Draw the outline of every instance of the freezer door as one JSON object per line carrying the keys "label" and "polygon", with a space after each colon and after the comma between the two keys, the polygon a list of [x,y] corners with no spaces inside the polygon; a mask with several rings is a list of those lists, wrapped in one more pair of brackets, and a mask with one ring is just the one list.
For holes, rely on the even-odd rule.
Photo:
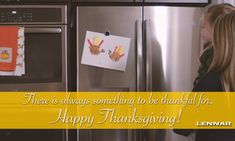
{"label": "freezer door", "polygon": [[[77,72],[78,79],[77,90],[80,91],[137,91],[137,46],[140,47],[141,45],[141,41],[136,41],[142,39],[141,34],[142,29],[141,18],[142,9],[139,7],[77,7],[77,46],[78,74]],[[86,31],[90,31],[102,33],[108,32],[112,35],[121,36],[131,38],[131,40],[126,69],[125,71],[119,71],[89,66],[81,64],[81,59],[83,51],[86,33]],[[81,141],[132,141],[134,137],[132,136],[136,133],[132,130],[78,130],[78,139]]]}
{"label": "freezer door", "polygon": [[[77,10],[77,46],[78,74],[78,79],[77,90],[80,91],[136,91],[137,87],[137,72],[136,68],[137,58],[136,54],[137,50],[137,24],[140,19],[141,21],[141,8],[137,7],[78,7]],[[131,39],[130,47],[128,57],[126,69],[125,71],[119,71],[101,68],[85,65],[81,64],[81,59],[83,51],[85,41],[86,31],[89,31],[103,33],[109,32],[110,35],[123,36]],[[105,52],[107,55],[108,51]]]}

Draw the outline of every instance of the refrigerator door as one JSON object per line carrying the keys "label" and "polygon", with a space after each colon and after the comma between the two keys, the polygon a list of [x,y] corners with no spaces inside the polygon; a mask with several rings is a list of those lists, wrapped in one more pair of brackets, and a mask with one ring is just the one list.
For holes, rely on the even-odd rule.
{"label": "refrigerator door", "polygon": [[[146,91],[191,91],[194,78],[197,74],[198,59],[200,52],[200,18],[202,14],[202,8],[184,7],[164,7],[158,6],[156,7],[144,7],[144,38],[146,53]],[[163,140],[168,141],[183,141],[183,138],[174,134],[169,130],[165,132],[162,130],[145,130],[144,136],[147,138],[146,141],[158,140],[161,141]]]}
{"label": "refrigerator door", "polygon": [[[136,91],[137,87],[137,72],[136,68],[137,58],[136,54],[137,50],[137,31],[142,29],[137,29],[137,24],[141,19],[141,7],[78,7],[77,10],[77,45],[78,75],[78,79],[77,90],[80,91]],[[126,70],[124,71],[118,71],[107,69],[90,66],[81,64],[81,60],[85,41],[86,31],[91,31],[95,32],[104,33],[109,32],[110,35],[114,35],[119,36],[130,38],[131,40],[127,63]],[[107,53],[108,51],[104,52]]]}
{"label": "refrigerator door", "polygon": [[202,14],[202,8],[182,7],[160,7],[144,7],[144,18],[145,42],[147,55],[146,60],[146,75],[147,79],[146,83],[147,87],[147,91],[191,91],[192,87],[193,81],[197,72],[198,59],[200,51],[200,18]]}
{"label": "refrigerator door", "polygon": [[[140,39],[142,39],[140,33],[141,35],[141,15],[142,11],[141,7],[89,7],[78,7],[77,10],[77,58],[78,62],[77,69],[78,70],[77,74],[78,78],[77,91],[136,91],[138,87],[137,76],[137,54],[137,46],[140,47],[142,46]],[[126,69],[124,72],[90,66],[85,65],[81,64],[81,60],[85,41],[86,31],[91,31],[95,32],[104,33],[108,32],[112,35],[121,36],[131,38],[131,40]],[[78,139],[81,141],[131,141],[133,140],[132,136],[135,132],[131,130],[78,130]]]}

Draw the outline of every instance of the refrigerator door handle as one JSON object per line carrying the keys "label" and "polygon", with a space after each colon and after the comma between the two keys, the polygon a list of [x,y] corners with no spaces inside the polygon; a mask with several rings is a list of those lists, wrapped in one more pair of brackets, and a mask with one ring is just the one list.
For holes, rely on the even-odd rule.
{"label": "refrigerator door handle", "polygon": [[137,91],[141,91],[145,90],[143,88],[143,73],[144,75],[143,70],[143,47],[142,32],[142,22],[140,19],[136,21],[136,29],[137,35],[136,39],[137,37],[136,43],[137,41],[137,50],[136,48],[137,54],[137,59],[136,57],[137,63],[136,61],[137,65]]}
{"label": "refrigerator door handle", "polygon": [[145,20],[144,23],[144,41],[146,56],[146,71],[145,69],[146,75],[146,91],[152,91],[152,50],[150,28],[150,20]]}

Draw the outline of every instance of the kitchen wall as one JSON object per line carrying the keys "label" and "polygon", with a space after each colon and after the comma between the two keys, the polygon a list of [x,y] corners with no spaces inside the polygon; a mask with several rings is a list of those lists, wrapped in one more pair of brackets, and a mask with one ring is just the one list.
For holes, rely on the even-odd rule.
{"label": "kitchen wall", "polygon": [[229,3],[235,6],[235,0],[212,0],[214,4],[215,3]]}

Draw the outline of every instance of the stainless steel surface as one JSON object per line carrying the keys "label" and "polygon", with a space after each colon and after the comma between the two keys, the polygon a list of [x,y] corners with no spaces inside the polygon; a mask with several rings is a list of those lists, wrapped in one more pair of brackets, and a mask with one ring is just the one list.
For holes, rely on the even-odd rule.
{"label": "stainless steel surface", "polygon": [[[78,78],[77,91],[120,91],[124,89],[128,89],[131,91],[142,91],[142,89],[146,91],[191,91],[192,87],[193,81],[197,73],[198,57],[200,53],[200,37],[199,20],[202,14],[202,8],[184,7],[174,7],[150,6],[142,8],[140,7],[79,7],[77,10],[77,37],[78,69]],[[81,57],[83,49],[85,34],[87,30],[104,33],[108,31],[115,35],[129,37],[132,39],[130,52],[128,60],[127,71],[123,72],[114,71],[80,64]],[[155,140],[162,141],[180,141],[183,139],[175,136],[172,132],[163,130],[83,130],[79,130],[79,140],[96,141],[104,141],[108,140],[121,141],[138,141],[151,141]],[[142,12],[144,13],[142,22]]]}
{"label": "stainless steel surface", "polygon": [[[136,20],[141,19],[141,7],[79,7],[77,12],[78,18],[77,16],[78,22],[78,40],[77,38],[78,44],[78,75],[78,86],[77,91],[90,91],[97,88],[101,89],[114,88],[129,88],[129,91],[136,91],[136,59],[136,46],[137,48],[136,39],[137,38],[136,31],[136,25],[135,27]],[[131,38],[131,42],[130,46],[126,71],[124,72],[117,71],[100,68],[84,65],[80,64],[82,55],[85,36],[86,30],[104,33],[108,31],[113,35],[122,36],[126,37]]]}
{"label": "stainless steel surface", "polygon": [[142,36],[143,38],[142,29],[142,20],[137,20],[136,24],[137,30],[136,28],[137,32],[137,91],[144,91],[144,83],[143,85],[144,80],[144,76],[143,65],[144,65],[143,62],[143,45]]}
{"label": "stainless steel surface", "polygon": [[[34,11],[37,15],[37,17],[41,16],[40,17],[37,21],[17,22],[1,22],[0,20],[0,24],[10,24],[8,25],[15,24],[19,24],[23,25],[28,24],[42,24],[46,25],[57,24],[66,24],[68,23],[67,12],[67,6],[65,5],[0,5],[0,10],[3,9],[7,9],[16,11],[20,10],[21,13],[21,9],[25,9],[26,13],[27,12],[31,10],[35,10]],[[47,14],[42,12],[46,12],[42,9],[51,9],[50,13]],[[41,21],[46,17],[50,16],[50,18],[46,20],[54,20],[53,22],[51,21]],[[55,15],[59,15],[61,16],[57,17],[59,19],[54,19]],[[37,14],[39,13],[44,13],[42,14]],[[52,15],[55,14],[54,16]],[[53,13],[54,12],[56,13]]]}
{"label": "stainless steel surface", "polygon": [[[30,83],[24,83],[23,79],[21,83],[20,81],[22,80],[18,80],[19,77],[12,76],[8,79],[12,81],[7,83],[2,83],[2,80],[0,86],[0,91],[67,91],[67,41],[68,43],[67,34],[67,25],[64,24],[67,23],[67,7],[62,5],[36,5],[38,6],[32,5],[2,5],[0,6],[0,10],[7,14],[7,11],[10,11],[15,8],[19,9],[20,16],[25,11],[29,12],[28,11],[30,7],[31,8],[36,9],[36,12],[40,12],[34,15],[38,18],[37,16],[41,16],[40,11],[44,8],[49,8],[56,9],[56,12],[62,12],[62,16],[58,17],[60,22],[54,22],[58,24],[52,24],[54,25],[48,24],[48,26],[46,21],[39,22],[35,22],[33,23],[29,22],[25,24],[20,22],[0,22],[1,25],[11,25],[20,26],[25,28],[26,38],[26,48],[30,48],[30,46],[27,46],[28,35],[30,35],[30,37],[35,37],[43,35],[56,34],[57,37],[52,39],[57,39],[58,36],[59,38],[58,45],[59,43],[58,49],[61,49],[62,55],[61,53],[62,60],[57,60],[61,62],[62,66],[61,75],[61,80],[59,81],[45,82],[37,82],[37,80],[34,81],[36,82]],[[38,41],[36,38],[33,42]],[[30,45],[37,45],[34,43]],[[30,73],[27,70],[26,71],[26,73]],[[48,15],[42,15],[46,17]],[[56,17],[55,20],[59,20]],[[14,79],[18,81],[14,82]],[[43,44],[47,43],[46,41],[45,43],[41,43]],[[38,53],[34,52],[36,56],[36,54]],[[27,60],[25,61],[30,61],[31,60]],[[59,13],[55,13],[53,14],[57,14]],[[9,78],[5,78],[3,79],[7,79]],[[26,63],[27,66],[27,62]]]}
{"label": "stainless steel surface", "polygon": [[36,2],[34,3],[43,2],[51,2],[56,4],[57,3],[66,2],[70,2],[70,0],[49,0],[51,1],[45,0],[0,0],[0,2],[28,2],[32,3]]}
{"label": "stainless steel surface", "polygon": [[[146,49],[146,74],[147,84],[146,91],[191,91],[194,78],[197,73],[197,67],[198,57],[200,53],[200,37],[199,20],[202,14],[202,9],[189,7],[188,8],[182,7],[163,7],[159,6],[153,7],[144,7],[144,14],[145,26],[145,30],[146,37],[145,41]],[[180,137],[176,135],[170,130],[143,130],[143,135],[146,141],[151,141],[155,140],[162,141],[183,141],[188,139]]]}
{"label": "stainless steel surface", "polygon": [[148,29],[147,50],[150,48],[149,54],[151,52],[153,56],[148,57],[148,64],[152,65],[151,69],[152,75],[152,91],[191,91],[194,78],[197,70],[196,71],[197,62],[200,50],[200,37],[199,20],[202,14],[202,8],[168,7],[144,7],[144,18],[149,21]]}
{"label": "stainless steel surface", "polygon": [[145,0],[145,2],[156,2],[171,3],[208,3],[208,0]]}
{"label": "stainless steel surface", "polygon": [[62,130],[54,129],[33,129],[35,130],[29,129],[23,129],[25,130],[17,129],[0,129],[0,136],[1,140],[6,141],[36,141],[61,141],[61,138],[64,138],[64,134]]}
{"label": "stainless steel surface", "polygon": [[[67,89],[67,33],[67,27],[63,25],[62,26],[55,26],[57,27],[50,26],[44,26],[46,27],[40,26],[40,27],[44,29],[47,29],[50,27],[50,29],[54,29],[52,28],[58,29],[56,28],[60,27],[61,31],[62,41],[61,40],[62,50],[62,81],[60,82],[41,83],[33,82],[35,83],[13,83],[15,82],[3,84],[2,82],[0,85],[0,91],[66,91]],[[35,33],[34,29],[38,27],[37,26],[33,26],[25,25],[26,29],[33,29],[28,33]],[[39,32],[41,33],[45,33],[46,31],[44,30],[44,32]],[[50,32],[51,35],[51,30],[46,32]],[[35,31],[38,32],[38,30]],[[58,31],[58,30],[55,31],[59,32]],[[55,33],[54,31],[53,33]]]}
{"label": "stainless steel surface", "polygon": [[[25,52],[25,58],[30,57],[27,55],[32,55],[34,59],[37,58],[35,62],[40,62],[39,64],[34,62],[32,63],[32,60],[25,60],[26,70],[26,75],[19,77],[14,76],[4,77],[0,76],[0,91],[67,91],[67,41],[68,43],[67,34],[67,7],[59,5],[60,6],[50,6],[42,5],[38,6],[26,5],[1,5],[0,8],[1,18],[0,25],[11,25],[23,27],[25,28],[25,51],[30,50],[30,52]],[[68,130],[1,130],[0,136],[1,140],[9,141],[16,140],[37,140],[64,141],[68,141]],[[55,69],[62,68],[58,70],[59,74],[59,80],[43,80],[43,82],[38,82],[41,80],[33,80],[33,82],[26,82],[31,77],[36,76],[32,73],[39,74],[34,71],[29,72],[26,68],[34,68],[31,66],[38,66],[42,64],[47,64],[48,68],[53,68],[51,62],[60,64]],[[56,58],[60,58],[62,59],[53,61],[52,54],[48,55],[48,52],[55,54],[56,51],[53,49],[58,49],[59,54]],[[34,14],[24,21],[19,19],[23,17],[25,12]],[[48,15],[43,15],[43,8],[49,9],[52,8],[50,11],[55,11],[52,13],[48,13]],[[43,72],[43,76],[50,77],[50,72],[47,72],[47,68],[45,68],[45,72]],[[50,62],[39,61],[44,58],[49,58]],[[46,51],[44,54],[37,53],[41,51]],[[51,22],[46,21],[47,17]],[[57,74],[53,75],[51,76],[57,76]],[[45,18],[41,18],[42,15]],[[46,57],[42,56],[46,54]],[[35,69],[31,70],[37,70],[37,68]],[[40,69],[44,67],[39,67]],[[50,38],[46,38],[49,36]],[[40,42],[45,41],[47,42]],[[34,65],[31,64],[35,63]]]}
{"label": "stainless steel surface", "polygon": [[146,72],[145,70],[146,74],[146,91],[150,91],[151,93],[152,89],[152,78],[153,80],[152,76],[153,70],[152,66],[153,64],[153,58],[152,60],[153,55],[151,41],[150,29],[150,25],[148,24],[150,24],[148,20],[145,20],[144,23],[145,38],[145,42],[146,56]]}
{"label": "stainless steel surface", "polygon": [[56,33],[61,33],[62,31],[62,29],[60,28],[48,28],[44,27],[46,28],[25,28],[25,33],[53,33],[51,34]]}
{"label": "stainless steel surface", "polygon": [[85,2],[134,2],[134,0],[74,0],[72,1]]}
{"label": "stainless steel surface", "polygon": [[65,5],[55,5],[57,4],[53,5],[40,5],[36,4],[38,5],[0,5],[0,8],[61,8],[62,10],[62,12],[66,12],[66,10],[67,6]]}
{"label": "stainless steel surface", "polygon": [[130,91],[130,88],[128,88],[122,87],[124,88],[120,87],[115,87],[111,88],[91,88],[90,91],[99,92],[103,91],[104,92],[116,92],[114,91],[122,92],[126,92]]}
{"label": "stainless steel surface", "polygon": [[[140,23],[142,11],[141,7],[78,7],[77,10],[77,39],[78,69],[78,75],[77,82],[78,80],[77,90],[80,91],[137,91],[137,53],[137,47],[141,47],[141,21]],[[131,38],[131,41],[128,58],[127,67],[125,72],[111,70],[89,66],[83,65],[80,63],[84,44],[85,34],[87,30],[92,31],[104,33],[108,31],[113,35],[122,36]],[[104,141],[108,140],[117,141],[131,141],[134,139],[133,134],[136,132],[132,130],[78,130],[78,141]],[[135,21],[139,21],[138,25]]]}

